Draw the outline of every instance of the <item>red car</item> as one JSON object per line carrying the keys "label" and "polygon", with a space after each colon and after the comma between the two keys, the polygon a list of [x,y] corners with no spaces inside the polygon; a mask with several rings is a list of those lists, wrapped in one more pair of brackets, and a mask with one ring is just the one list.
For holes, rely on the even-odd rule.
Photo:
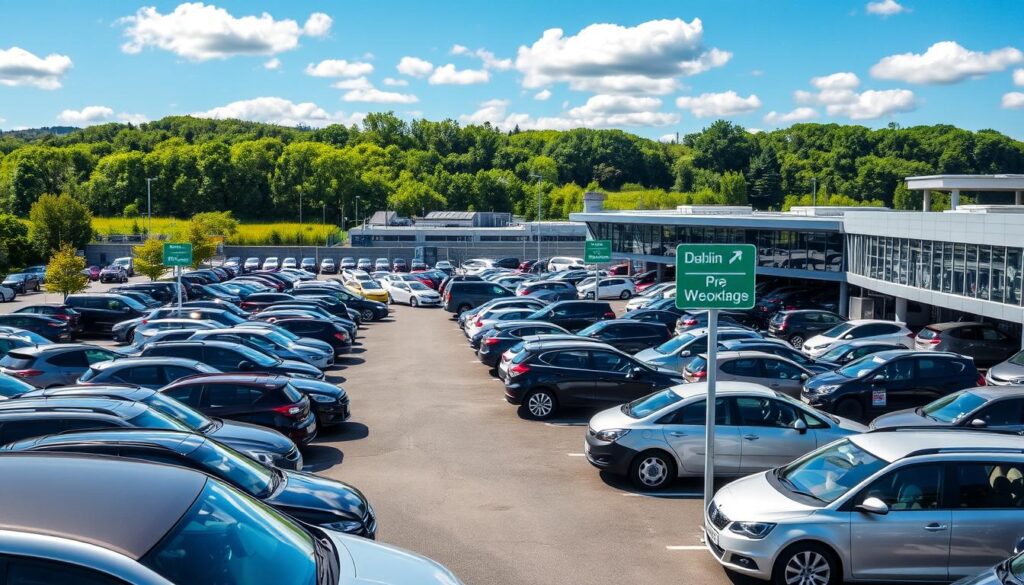
{"label": "red car", "polygon": [[100,277],[101,267],[94,265],[83,270],[83,274],[87,276],[90,281],[98,281]]}
{"label": "red car", "polygon": [[615,276],[623,275],[627,275],[629,266],[627,262],[609,267],[608,271],[609,275],[617,275]]}

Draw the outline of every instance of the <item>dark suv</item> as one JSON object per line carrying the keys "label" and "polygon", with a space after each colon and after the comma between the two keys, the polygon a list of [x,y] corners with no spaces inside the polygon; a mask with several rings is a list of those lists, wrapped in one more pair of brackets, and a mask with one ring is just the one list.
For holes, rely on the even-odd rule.
{"label": "dark suv", "polygon": [[171,357],[195,360],[224,372],[254,372],[284,375],[291,375],[315,379],[324,379],[324,373],[311,364],[292,360],[283,360],[238,344],[220,341],[171,341],[146,344],[141,353],[140,357]]}
{"label": "dark suv", "polygon": [[0,402],[0,445],[29,438],[85,429],[128,428],[144,428],[170,430],[189,430],[177,420],[142,403],[100,398],[72,397],[17,399]]}
{"label": "dark suv", "polygon": [[148,308],[134,300],[122,295],[98,293],[72,294],[66,298],[65,304],[81,314],[80,320],[84,331],[92,333],[109,331],[119,322],[141,317],[149,312]]}
{"label": "dark suv", "polygon": [[[116,293],[122,291],[136,291],[146,293],[156,300],[165,303],[177,302],[178,286],[176,282],[155,281],[153,282],[147,282],[131,283],[112,288],[109,292]],[[187,302],[188,298],[185,294],[182,300]]]}
{"label": "dark suv", "polygon": [[574,301],[559,301],[539,310],[526,319],[542,321],[554,324],[573,332],[583,329],[599,321],[615,318],[615,314],[608,302],[598,301],[578,300]]}
{"label": "dark suv", "polygon": [[658,346],[667,341],[671,336],[669,329],[660,323],[652,323],[624,320],[604,320],[578,331],[578,335],[600,340],[626,353],[633,354],[651,347]]}
{"label": "dark suv", "polygon": [[534,296],[552,302],[563,300],[572,300],[578,298],[578,293],[576,287],[572,283],[563,281],[549,280],[550,281],[530,282],[523,282],[517,289],[517,294],[523,296]]}
{"label": "dark suv", "polygon": [[514,292],[497,284],[485,281],[456,281],[450,283],[443,295],[444,309],[449,312],[459,314],[495,298],[516,296]]}
{"label": "dark suv", "polygon": [[32,314],[41,315],[62,320],[67,321],[72,337],[82,332],[81,315],[76,311],[70,307],[60,304],[39,304],[23,307],[13,312],[17,314]]}
{"label": "dark suv", "polygon": [[979,367],[990,367],[1007,359],[1019,351],[1019,344],[990,323],[974,322],[949,322],[929,325],[918,332],[915,338],[915,347],[919,350],[932,350],[953,352],[972,357]]}
{"label": "dark suv", "polygon": [[841,316],[829,311],[809,309],[805,310],[781,311],[774,314],[768,322],[768,332],[771,336],[785,340],[796,348],[801,348],[806,340],[829,329],[842,322],[847,320]]}
{"label": "dark suv", "polygon": [[816,375],[805,382],[801,395],[802,399],[815,408],[854,420],[866,420],[887,412],[920,406],[956,391],[976,386],[982,386],[986,383],[970,358],[947,352],[925,352],[909,350],[894,350],[871,354],[850,363],[835,371]]}

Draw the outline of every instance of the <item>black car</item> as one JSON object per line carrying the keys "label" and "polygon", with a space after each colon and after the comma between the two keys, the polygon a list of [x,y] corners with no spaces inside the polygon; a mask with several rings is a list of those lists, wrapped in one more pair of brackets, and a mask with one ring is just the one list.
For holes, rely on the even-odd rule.
{"label": "black car", "polygon": [[0,326],[17,328],[32,332],[54,342],[70,341],[71,337],[71,330],[68,322],[57,318],[41,315],[15,313],[11,314],[0,315]]}
{"label": "black car", "polygon": [[300,337],[306,337],[326,342],[334,348],[335,356],[340,356],[351,352],[352,344],[352,339],[347,329],[340,324],[331,321],[293,317],[288,317],[274,320],[273,324],[286,330]]}
{"label": "black car", "polygon": [[69,306],[61,304],[39,304],[23,307],[13,312],[16,314],[30,314],[41,315],[62,320],[67,322],[72,336],[79,334],[82,330],[81,314]]}
{"label": "black car", "polygon": [[517,289],[517,295],[535,297],[550,302],[554,302],[562,300],[572,300],[578,298],[578,292],[575,285],[569,282],[553,280],[523,282]]}
{"label": "black car", "polygon": [[84,385],[80,386],[68,386],[32,391],[21,398],[68,397],[76,396],[81,397],[106,398],[123,401],[142,403],[157,411],[176,419],[191,431],[201,433],[246,454],[259,462],[285,469],[298,470],[302,468],[303,458],[294,442],[280,433],[264,427],[215,417],[209,417],[161,393],[157,390],[128,385]]}
{"label": "black car", "polygon": [[867,355],[886,351],[907,349],[902,345],[868,339],[848,341],[835,346],[817,358],[816,362],[830,365],[834,369]]}
{"label": "black car", "polygon": [[511,257],[505,257],[496,259],[492,262],[492,266],[500,268],[504,268],[514,270],[519,268],[520,262],[519,258]]}
{"label": "black car", "polygon": [[293,295],[285,293],[255,293],[248,296],[245,300],[240,303],[240,308],[253,313],[258,312],[275,303],[290,301],[296,299]]}
{"label": "black car", "polygon": [[313,273],[317,273],[319,272],[317,264],[315,258],[311,257],[305,257],[301,259],[300,265],[300,269]]}
{"label": "black car", "polygon": [[313,412],[320,428],[336,426],[346,421],[350,418],[349,398],[345,390],[339,386],[325,381],[293,376],[289,380],[290,384],[297,390],[309,398]]}
{"label": "black car", "polygon": [[552,324],[534,321],[517,321],[496,323],[481,340],[477,355],[479,360],[484,364],[494,368],[498,366],[502,353],[519,343],[527,336],[561,334],[569,336],[569,332],[562,328]]}
{"label": "black car", "polygon": [[195,360],[224,372],[249,372],[286,375],[316,379],[323,379],[324,375],[322,371],[308,363],[291,360],[283,360],[235,343],[215,341],[171,341],[146,344],[141,353],[140,357],[171,357]]}
{"label": "black car", "polygon": [[904,409],[879,416],[870,423],[869,428],[873,430],[906,427],[955,427],[1015,432],[1019,433],[1024,431],[1024,389],[1019,386],[1009,387],[976,387],[949,394],[921,407]]}
{"label": "black car", "polygon": [[312,474],[295,471],[285,471],[254,461],[228,446],[202,435],[181,431],[120,429],[115,430],[82,431],[25,440],[4,446],[3,451],[34,451],[93,454],[170,464],[197,470],[218,478],[270,506],[303,522],[371,539],[375,537],[376,519],[372,508],[362,493],[349,485]]}
{"label": "black car", "polygon": [[680,314],[672,311],[645,308],[626,313],[620,319],[625,320],[649,323],[660,323],[670,330],[674,329]]}
{"label": "black car", "polygon": [[83,331],[93,333],[111,331],[114,326],[122,321],[138,318],[149,313],[149,309],[134,300],[122,295],[106,293],[84,293],[70,295],[65,299],[65,304],[80,313]]}
{"label": "black car", "polygon": [[675,298],[664,298],[652,302],[642,309],[637,310],[626,314],[637,313],[641,311],[652,310],[665,311],[675,313],[678,317],[688,314],[688,311],[684,309],[679,309],[676,305]]}
{"label": "black car", "polygon": [[615,319],[615,314],[609,303],[604,301],[572,300],[557,302],[537,311],[526,319],[552,323],[572,332],[578,331],[602,320]]}
{"label": "black car", "polygon": [[801,348],[806,340],[832,328],[848,319],[829,311],[809,309],[804,310],[780,311],[772,316],[768,323],[768,332],[771,336],[785,340],[796,348]]}
{"label": "black car", "polygon": [[634,354],[645,349],[660,345],[671,337],[669,329],[660,323],[653,323],[623,320],[606,320],[594,324],[581,330],[577,334],[581,336],[603,341],[625,353]]}
{"label": "black car", "polygon": [[189,430],[183,424],[143,403],[92,397],[19,398],[0,402],[0,445],[35,437],[85,429],[140,428],[167,430]]}
{"label": "black car", "polygon": [[865,420],[890,411],[921,406],[956,391],[985,384],[984,378],[980,375],[971,359],[957,354],[942,352],[896,350],[875,353],[856,360],[833,372],[818,374],[805,382],[801,395],[802,399],[815,408],[854,420]]}
{"label": "black car", "polygon": [[330,296],[345,304],[348,308],[358,312],[363,322],[375,321],[386,318],[390,312],[387,304],[366,299],[346,289],[324,285],[325,286],[306,286],[293,290],[292,294],[297,298],[305,296]]}
{"label": "black car", "polygon": [[442,295],[444,310],[457,315],[496,298],[510,297],[515,296],[514,292],[497,284],[484,281],[474,281],[462,280],[449,283]]}
{"label": "black car", "polygon": [[[691,329],[708,327],[709,322],[708,311],[697,311],[693,312],[687,312],[677,319],[675,330],[675,334],[681,334]],[[756,329],[756,322],[748,315],[742,312],[722,310],[718,312],[718,325],[730,327],[742,327],[750,329]]]}
{"label": "black car", "polygon": [[6,276],[2,283],[3,286],[13,289],[17,294],[25,294],[31,291],[40,291],[40,276],[36,273],[14,273]]}
{"label": "black car", "polygon": [[549,342],[527,342],[522,350],[511,360],[505,380],[505,397],[510,404],[521,405],[521,412],[527,417],[540,420],[550,418],[561,408],[572,406],[594,408],[631,401],[662,388],[683,383],[683,378],[678,372],[653,368],[607,345],[590,342],[561,341]]}
{"label": "black car", "polygon": [[[147,294],[156,300],[164,304],[177,302],[178,296],[178,286],[176,282],[158,281],[149,282],[131,283],[112,288],[107,292],[114,293],[118,293],[122,291],[137,291]],[[183,301],[187,301],[188,297],[183,295]]]}
{"label": "black car", "polygon": [[452,283],[465,281],[476,282],[481,282],[485,280],[477,275],[450,275],[443,279],[437,290],[439,294],[443,296],[446,292],[448,288]]}
{"label": "black car", "polygon": [[199,375],[181,379],[162,388],[161,392],[209,416],[216,416],[264,426],[279,431],[302,445],[309,443],[317,435],[317,422],[311,406],[311,400],[294,387],[285,376],[257,374],[214,374],[210,375]]}
{"label": "black car", "polygon": [[188,308],[211,309],[232,313],[242,319],[247,319],[252,315],[235,304],[209,300],[196,300],[183,303],[182,308]]}
{"label": "black car", "polygon": [[342,316],[332,314],[323,307],[315,304],[286,303],[268,307],[254,317],[254,319],[273,322],[278,318],[287,315],[305,315],[315,319],[322,319],[337,323],[345,327],[354,340],[357,334],[357,324],[353,321]]}

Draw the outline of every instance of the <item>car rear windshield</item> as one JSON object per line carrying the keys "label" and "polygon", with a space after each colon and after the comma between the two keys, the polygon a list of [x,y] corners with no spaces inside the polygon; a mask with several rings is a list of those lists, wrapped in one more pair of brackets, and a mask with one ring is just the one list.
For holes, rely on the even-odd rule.
{"label": "car rear windshield", "polygon": [[963,391],[943,397],[923,407],[921,413],[937,421],[949,423],[956,422],[985,403],[985,399],[971,392]]}
{"label": "car rear windshield", "polygon": [[849,378],[861,378],[887,361],[876,355],[868,355],[857,360],[844,367],[837,370],[838,373]]}
{"label": "car rear windshield", "polygon": [[623,413],[632,418],[638,419],[646,417],[676,403],[680,402],[683,398],[672,389],[666,389],[632,401],[620,407]]}
{"label": "car rear windshield", "polygon": [[694,374],[701,372],[705,370],[707,366],[707,362],[705,358],[699,356],[690,361],[690,363],[685,367],[685,371],[689,373]]}
{"label": "car rear windshield", "polygon": [[808,495],[823,502],[829,503],[834,501],[886,466],[887,462],[876,457],[847,439],[843,439],[821,449],[812,452],[792,463],[776,470],[776,476],[788,489]]}
{"label": "car rear windshield", "polygon": [[654,348],[655,351],[664,355],[670,355],[675,353],[695,339],[696,339],[696,336],[688,333],[679,335]]}
{"label": "car rear windshield", "polygon": [[918,332],[917,338],[925,340],[929,340],[940,337],[940,332],[936,330],[926,327]]}
{"label": "car rear windshield", "polygon": [[847,333],[855,327],[855,325],[848,323],[842,323],[828,330],[822,334],[822,336],[832,338],[837,338],[841,337]]}
{"label": "car rear windshield", "polygon": [[14,353],[12,352],[0,359],[0,367],[16,370],[30,369],[35,363],[35,357],[23,354]]}
{"label": "car rear windshield", "polygon": [[290,384],[286,384],[282,389],[283,394],[288,401],[294,403],[301,402],[303,395],[300,391]]}

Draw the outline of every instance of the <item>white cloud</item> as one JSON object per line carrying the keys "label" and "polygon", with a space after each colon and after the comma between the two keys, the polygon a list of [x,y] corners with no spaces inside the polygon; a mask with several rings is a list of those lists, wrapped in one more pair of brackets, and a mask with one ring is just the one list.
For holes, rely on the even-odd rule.
{"label": "white cloud", "polygon": [[196,117],[222,119],[238,119],[276,124],[287,126],[300,126],[320,127],[335,123],[351,124],[360,122],[366,114],[357,112],[348,115],[338,112],[332,114],[312,102],[295,103],[281,97],[260,97],[252,99],[238,101],[203,112],[193,113]]}
{"label": "white cloud", "polygon": [[829,75],[811,78],[811,84],[821,90],[832,90],[853,89],[859,86],[860,82],[859,78],[853,73],[849,72],[840,72]]}
{"label": "white cloud", "polygon": [[118,120],[135,125],[143,124],[149,121],[149,119],[147,115],[136,113],[119,113],[117,116]]}
{"label": "white cloud", "polygon": [[1008,109],[1024,109],[1024,93],[1020,92],[1010,92],[1003,95],[1001,102],[1003,108]]}
{"label": "white cloud", "polygon": [[880,1],[867,2],[866,9],[867,13],[885,17],[909,11],[906,7],[893,0],[880,0]]}
{"label": "white cloud", "polygon": [[374,68],[373,64],[362,62],[350,62],[346,60],[331,59],[324,60],[316,64],[309,63],[305,70],[306,75],[317,77],[354,77],[363,76],[373,72]]}
{"label": "white cloud", "polygon": [[880,91],[870,90],[855,94],[856,98],[848,103],[832,104],[827,106],[826,111],[831,116],[841,116],[856,120],[862,120],[875,119],[895,113],[914,111],[917,107],[915,95],[910,90],[902,89]]}
{"label": "white cloud", "polygon": [[268,70],[276,70],[280,69],[281,65],[282,65],[280,59],[276,58],[272,58],[264,63],[263,67]]}
{"label": "white cloud", "polygon": [[562,29],[554,28],[546,30],[531,46],[520,46],[514,66],[523,74],[523,86],[527,88],[541,88],[557,82],[567,83],[573,90],[609,93],[669,93],[678,87],[677,77],[696,74],[725,64],[731,57],[731,53],[715,49],[705,49],[703,45],[703,25],[699,18],[688,23],[680,19],[647,21],[631,28],[613,24],[592,24],[567,37]]}
{"label": "white cloud", "polygon": [[436,68],[430,76],[428,80],[431,85],[466,85],[486,83],[490,81],[490,73],[486,70],[475,70],[469,69],[457,70],[454,64],[447,64]]}
{"label": "white cloud", "polygon": [[383,84],[387,86],[396,86],[394,87],[408,86],[409,82],[404,79],[398,79],[389,77],[383,78]]}
{"label": "white cloud", "polygon": [[658,140],[663,143],[675,143],[677,139],[677,133],[669,133],[661,136]]}
{"label": "white cloud", "polygon": [[888,56],[882,59],[871,68],[871,75],[877,79],[895,80],[920,84],[952,84],[974,77],[979,77],[1004,70],[1013,65],[1024,63],[1024,53],[1012,46],[987,52],[971,51],[952,41],[944,41],[933,44],[922,54],[907,53]]}
{"label": "white cloud", "polygon": [[137,54],[147,47],[157,47],[193,61],[228,58],[237,55],[272,55],[297,48],[301,36],[323,37],[328,33],[332,23],[331,18],[323,13],[313,13],[302,27],[293,19],[276,20],[266,12],[258,16],[235,17],[223,8],[198,2],[180,4],[171,13],[163,14],[154,6],[140,8],[134,15],[122,18],[117,22],[125,26],[127,41],[121,46],[124,53]]}
{"label": "white cloud", "polygon": [[362,90],[373,89],[373,84],[365,77],[356,77],[358,78],[347,79],[336,82],[331,86],[338,89],[349,90],[358,89]]}
{"label": "white cloud", "polygon": [[496,58],[492,52],[482,49],[471,50],[464,46],[456,44],[452,48],[450,52],[452,55],[473,56],[479,58],[483,63],[484,69],[491,69],[501,71],[505,71],[510,69],[514,66],[512,59],[502,59]]}
{"label": "white cloud", "polygon": [[806,121],[818,118],[820,114],[816,109],[809,107],[799,107],[789,112],[783,113],[772,111],[765,115],[763,119],[764,122],[771,125],[780,125]]}
{"label": "white cloud", "polygon": [[353,89],[345,93],[342,97],[343,101],[350,102],[386,103],[401,104],[417,103],[419,101],[418,97],[412,94],[405,94],[394,92],[383,91],[372,87],[369,88]]}
{"label": "white cloud", "polygon": [[662,103],[661,99],[650,97],[641,97],[622,95],[595,95],[588,99],[585,105],[569,110],[568,114],[573,117],[587,117],[599,114],[606,114],[655,111],[661,107]]}
{"label": "white cloud", "polygon": [[705,93],[696,97],[678,97],[675,104],[680,108],[690,110],[695,117],[729,116],[748,113],[761,107],[761,100],[753,94],[745,98],[740,97],[734,90],[718,93]]}
{"label": "white cloud", "polygon": [[536,93],[533,97],[535,100],[542,101],[546,101],[551,97],[552,93],[548,88]]}
{"label": "white cloud", "polygon": [[481,124],[488,122],[500,128],[509,129],[517,126],[521,129],[558,129],[562,130],[581,127],[594,128],[613,128],[631,126],[664,126],[678,123],[679,114],[656,111],[662,101],[655,98],[642,98],[629,96],[599,95],[590,97],[585,105],[570,109],[560,116],[540,117],[536,118],[526,113],[508,113],[509,100],[496,99],[483,102],[475,112],[459,117],[464,122],[470,124]]}
{"label": "white cloud", "polygon": [[1013,73],[1013,81],[1015,85],[1020,86],[1024,86],[1024,68],[1020,69],[1016,69]]}
{"label": "white cloud", "polygon": [[57,120],[62,123],[72,125],[83,126],[105,122],[109,120],[114,114],[114,110],[105,106],[87,106],[80,110],[65,109],[57,115]]}
{"label": "white cloud", "polygon": [[30,52],[19,47],[12,47],[8,50],[0,49],[0,85],[13,86],[32,86],[42,89],[50,90],[60,88],[62,78],[72,66],[72,60],[67,55],[51,54],[41,58]]}
{"label": "white cloud", "polygon": [[423,78],[430,74],[434,68],[433,64],[428,61],[415,57],[407,56],[403,56],[397,66],[399,73],[416,78]]}

